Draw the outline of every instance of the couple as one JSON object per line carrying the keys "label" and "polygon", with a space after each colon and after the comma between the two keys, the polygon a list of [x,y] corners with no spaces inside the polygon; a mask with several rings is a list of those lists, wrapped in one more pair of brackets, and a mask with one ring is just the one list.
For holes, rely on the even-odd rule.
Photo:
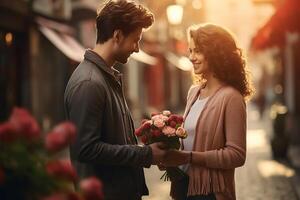
{"label": "couple", "polygon": [[70,148],[70,156],[80,178],[95,176],[103,181],[105,200],[141,200],[142,196],[148,194],[143,171],[143,166],[148,168],[152,165],[159,165],[160,168],[168,166],[181,166],[189,177],[172,183],[171,190],[171,196],[177,200],[191,200],[206,199],[231,200],[235,199],[234,172],[235,168],[243,165],[245,161],[246,149],[246,111],[245,98],[252,93],[245,69],[245,62],[231,34],[219,26],[206,24],[189,30],[189,57],[194,66],[194,74],[199,78],[200,82],[190,89],[188,93],[184,126],[190,136],[182,142],[182,151],[163,149],[163,144],[155,143],[148,146],[138,146],[134,133],[134,125],[123,92],[122,75],[113,67],[116,62],[126,63],[131,53],[139,51],[139,43],[143,30],[151,26],[154,20],[153,14],[143,6],[127,0],[108,1],[102,8],[96,17],[97,38],[95,48],[85,52],[84,59],[73,73],[68,83],[65,93],[65,107],[67,118],[76,124],[78,131],[77,139]]}

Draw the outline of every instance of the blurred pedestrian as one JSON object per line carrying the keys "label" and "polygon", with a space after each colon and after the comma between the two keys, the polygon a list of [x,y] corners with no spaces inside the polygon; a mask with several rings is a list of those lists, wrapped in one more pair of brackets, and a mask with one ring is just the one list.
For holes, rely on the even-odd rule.
{"label": "blurred pedestrian", "polygon": [[247,74],[245,61],[242,56],[241,50],[237,46],[235,41],[231,33],[225,29],[219,26],[211,24],[204,24],[197,27],[192,27],[188,30],[189,48],[190,53],[189,58],[193,64],[194,70],[194,75],[198,77],[199,82],[191,87],[188,93],[187,102],[184,118],[185,118],[184,127],[188,133],[188,138],[182,141],[182,151],[172,150],[168,151],[163,162],[163,166],[180,166],[182,170],[186,172],[187,177],[177,181],[173,181],[171,187],[171,196],[177,200],[236,200],[234,178],[235,168],[242,166],[246,158],[246,108],[245,99],[252,94],[252,89],[249,82]]}
{"label": "blurred pedestrian", "polygon": [[161,160],[165,153],[157,143],[142,147],[137,145],[137,141],[134,135],[134,130],[133,121],[131,116],[124,96],[123,89],[122,74],[114,68],[115,62],[126,63],[129,56],[134,52],[139,52],[139,44],[142,34],[142,30],[151,26],[154,20],[153,14],[147,8],[132,1],[122,0],[115,0],[106,2],[100,11],[97,15],[96,22],[97,33],[96,44],[94,48],[86,50],[83,60],[74,71],[67,85],[65,93],[65,109],[67,118],[76,124],[78,131],[78,135],[74,143],[70,148],[70,155],[72,163],[76,169],[80,179],[89,176],[95,176],[101,179],[104,185],[104,192],[105,200],[141,200],[141,196],[149,194],[145,182],[143,168],[157,163]]}

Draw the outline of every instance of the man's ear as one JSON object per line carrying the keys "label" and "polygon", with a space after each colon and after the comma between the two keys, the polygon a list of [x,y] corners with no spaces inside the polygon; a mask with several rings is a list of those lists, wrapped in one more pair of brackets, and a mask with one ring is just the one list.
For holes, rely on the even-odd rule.
{"label": "man's ear", "polygon": [[122,31],[118,29],[114,31],[113,36],[113,40],[117,43],[118,43],[123,40],[124,36]]}

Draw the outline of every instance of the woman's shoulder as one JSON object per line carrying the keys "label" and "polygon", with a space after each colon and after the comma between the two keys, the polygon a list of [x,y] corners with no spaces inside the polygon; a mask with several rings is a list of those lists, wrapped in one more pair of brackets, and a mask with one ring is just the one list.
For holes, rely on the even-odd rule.
{"label": "woman's shoulder", "polygon": [[227,86],[229,85],[222,87],[220,91],[220,96],[222,96],[224,100],[236,99],[244,100],[243,96],[241,94],[238,90],[231,86]]}
{"label": "woman's shoulder", "polygon": [[197,84],[193,84],[195,85],[192,85],[189,89],[187,96],[187,100],[188,99],[200,90],[201,86],[202,85]]}
{"label": "woman's shoulder", "polygon": [[191,87],[189,89],[189,94],[191,92],[198,91],[200,89],[201,85],[197,84],[195,84],[191,85]]}

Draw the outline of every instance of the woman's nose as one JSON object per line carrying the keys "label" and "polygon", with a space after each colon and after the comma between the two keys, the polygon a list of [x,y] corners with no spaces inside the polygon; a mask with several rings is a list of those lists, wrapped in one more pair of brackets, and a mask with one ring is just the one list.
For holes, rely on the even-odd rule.
{"label": "woman's nose", "polygon": [[194,54],[191,53],[189,56],[189,59],[191,62],[195,61],[195,58]]}

